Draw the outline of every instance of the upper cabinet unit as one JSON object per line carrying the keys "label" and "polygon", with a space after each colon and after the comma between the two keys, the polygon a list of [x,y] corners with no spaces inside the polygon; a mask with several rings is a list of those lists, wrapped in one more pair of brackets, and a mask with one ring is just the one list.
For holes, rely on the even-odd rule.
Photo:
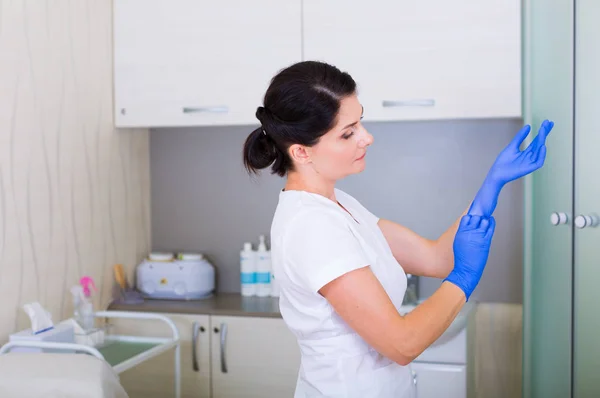
{"label": "upper cabinet unit", "polygon": [[365,120],[377,121],[513,117],[521,117],[521,0],[421,0],[417,1],[397,0],[303,0],[304,32],[304,58],[326,60],[351,74],[359,86],[359,97],[365,109]]}
{"label": "upper cabinet unit", "polygon": [[256,124],[255,109],[262,104],[262,98],[271,79],[278,70],[301,60],[301,2],[284,0],[224,0],[214,1],[192,0],[114,0],[114,52],[115,120],[117,127],[147,127]]}
{"label": "upper cabinet unit", "polygon": [[476,118],[521,117],[521,6],[519,0],[429,0],[413,1],[373,0],[368,2],[356,0],[224,0],[219,2],[198,0],[116,0],[114,6],[114,43],[115,119],[117,127],[147,127],[257,124],[255,113],[272,77],[281,69],[301,60],[321,60],[335,65],[351,74],[357,82],[366,121],[383,121]]}

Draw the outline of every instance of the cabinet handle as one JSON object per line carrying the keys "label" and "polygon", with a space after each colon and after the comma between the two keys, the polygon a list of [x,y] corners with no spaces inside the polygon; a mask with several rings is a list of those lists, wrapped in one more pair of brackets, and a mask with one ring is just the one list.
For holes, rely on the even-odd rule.
{"label": "cabinet handle", "polygon": [[414,396],[416,398],[418,398],[417,380],[417,372],[415,371],[411,368],[412,377],[413,381],[413,385],[415,393]]}
{"label": "cabinet handle", "polygon": [[416,106],[421,107],[431,107],[435,106],[435,99],[415,99],[413,100],[397,100],[399,101],[383,100],[382,103],[382,107],[412,107]]}
{"label": "cabinet handle", "polygon": [[182,109],[183,113],[227,113],[228,111],[228,107],[226,106],[207,106],[203,107],[183,107]]}
{"label": "cabinet handle", "polygon": [[199,325],[198,322],[194,321],[192,327],[192,363],[193,369],[196,373],[200,370],[197,356],[197,342],[199,334],[199,333],[203,333],[206,329],[204,327]]}
{"label": "cabinet handle", "polygon": [[228,372],[227,368],[226,359],[226,342],[227,328],[227,324],[223,323],[221,323],[221,327],[219,332],[219,328],[215,327],[214,330],[215,334],[220,332],[220,351],[221,369],[222,373],[226,373]]}

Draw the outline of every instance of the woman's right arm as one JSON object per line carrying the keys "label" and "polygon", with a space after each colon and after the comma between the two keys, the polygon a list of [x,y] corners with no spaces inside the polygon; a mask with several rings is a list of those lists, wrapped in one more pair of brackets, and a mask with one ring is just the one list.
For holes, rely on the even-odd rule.
{"label": "woman's right arm", "polygon": [[462,218],[454,242],[455,268],[435,293],[404,317],[400,315],[382,286],[369,267],[364,267],[347,273],[326,284],[319,291],[328,301],[339,315],[352,328],[370,345],[383,355],[402,365],[408,364],[441,336],[458,314],[479,281],[487,260],[495,226],[494,219],[467,215]]}

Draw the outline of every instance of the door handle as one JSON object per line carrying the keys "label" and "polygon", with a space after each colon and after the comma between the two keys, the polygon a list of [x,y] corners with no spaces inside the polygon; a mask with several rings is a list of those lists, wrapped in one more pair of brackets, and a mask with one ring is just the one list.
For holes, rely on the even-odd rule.
{"label": "door handle", "polygon": [[228,371],[226,360],[226,344],[227,328],[227,324],[221,322],[220,330],[216,326],[214,329],[215,334],[220,332],[220,355],[221,369],[222,373],[227,373]]}
{"label": "door handle", "polygon": [[580,229],[582,229],[588,227],[596,227],[598,224],[598,216],[595,214],[587,215],[583,215],[579,214],[575,219],[575,226]]}
{"label": "door handle", "polygon": [[199,364],[197,356],[197,342],[199,334],[205,331],[204,327],[199,325],[198,322],[194,321],[192,327],[192,367],[195,372],[199,372]]}
{"label": "door handle", "polygon": [[556,226],[558,225],[567,224],[569,220],[569,217],[567,213],[561,212],[553,212],[550,216],[550,220],[551,224]]}

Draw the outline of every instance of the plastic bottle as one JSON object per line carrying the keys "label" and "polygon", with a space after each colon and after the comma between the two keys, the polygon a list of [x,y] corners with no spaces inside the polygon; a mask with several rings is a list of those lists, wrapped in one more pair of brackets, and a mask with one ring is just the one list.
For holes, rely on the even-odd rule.
{"label": "plastic bottle", "polygon": [[77,323],[81,326],[83,322],[82,317],[80,311],[81,307],[81,303],[84,299],[83,288],[79,285],[73,285],[70,290],[72,294],[73,300],[73,306],[74,312],[73,317]]}
{"label": "plastic bottle", "polygon": [[252,296],[256,295],[256,255],[252,248],[251,242],[245,242],[243,249],[240,253],[241,289],[241,296]]}
{"label": "plastic bottle", "polygon": [[270,296],[271,291],[271,285],[270,281],[271,273],[271,256],[269,251],[267,250],[265,242],[265,236],[261,234],[257,252],[257,272],[256,283],[257,287],[256,292],[257,296],[262,297]]}
{"label": "plastic bottle", "polygon": [[79,303],[79,313],[81,320],[81,325],[84,330],[90,330],[94,328],[94,314],[93,303],[91,298],[91,294],[90,285],[97,292],[94,282],[92,278],[87,276],[85,276],[80,279],[80,284],[83,290],[83,296]]}

